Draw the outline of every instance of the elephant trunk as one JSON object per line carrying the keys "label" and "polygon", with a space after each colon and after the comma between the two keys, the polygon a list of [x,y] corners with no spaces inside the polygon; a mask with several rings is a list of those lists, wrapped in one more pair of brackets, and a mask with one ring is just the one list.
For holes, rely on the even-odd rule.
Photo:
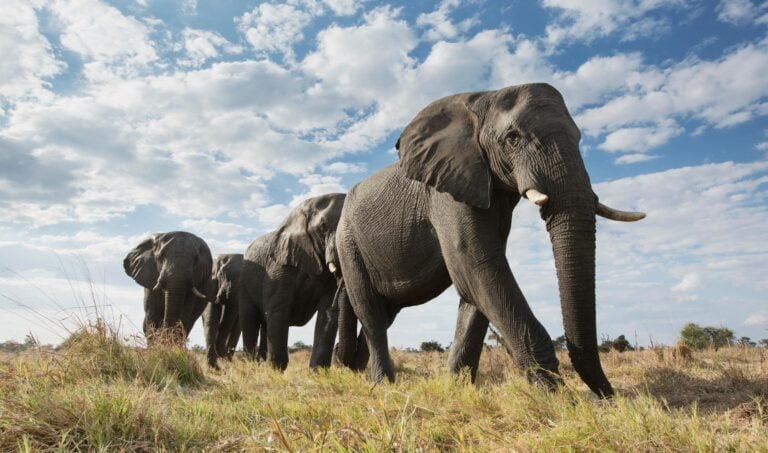
{"label": "elephant trunk", "polygon": [[165,306],[163,324],[163,329],[168,333],[170,341],[174,343],[183,344],[187,333],[184,329],[182,318],[189,285],[185,284],[174,285],[170,284],[166,288],[164,293],[165,299]]}
{"label": "elephant trunk", "polygon": [[555,263],[567,346],[573,367],[591,390],[602,397],[611,397],[614,392],[601,366],[597,345],[595,290],[595,207],[596,201],[582,161],[564,161],[560,166],[562,172],[552,188],[548,189],[549,200],[541,211],[550,235]]}

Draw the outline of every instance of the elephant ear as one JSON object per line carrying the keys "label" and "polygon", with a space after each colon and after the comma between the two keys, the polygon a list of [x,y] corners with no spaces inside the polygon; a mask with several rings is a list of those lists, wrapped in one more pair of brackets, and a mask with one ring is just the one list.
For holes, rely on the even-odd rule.
{"label": "elephant ear", "polygon": [[310,214],[307,209],[307,203],[305,202],[291,212],[286,220],[277,231],[270,255],[277,262],[281,264],[296,267],[311,275],[320,275],[323,271],[323,265],[321,257],[316,248],[309,230]]}
{"label": "elephant ear", "polygon": [[151,289],[156,285],[159,274],[154,254],[155,238],[151,237],[143,241],[128,253],[123,262],[124,269],[127,275],[134,279],[137,283],[146,288]]}
{"label": "elephant ear", "polygon": [[197,259],[194,264],[193,273],[193,277],[196,284],[206,288],[210,283],[212,276],[212,269],[213,259],[210,250],[205,241],[197,237],[196,238],[198,243],[197,246]]}
{"label": "elephant ear", "polygon": [[408,124],[400,136],[396,145],[399,152],[400,166],[408,178],[425,183],[439,191],[448,193],[456,200],[481,208],[486,208],[490,206],[492,178],[489,167],[478,139],[479,127],[477,116],[470,110],[462,95],[458,95],[439,100],[426,107]]}

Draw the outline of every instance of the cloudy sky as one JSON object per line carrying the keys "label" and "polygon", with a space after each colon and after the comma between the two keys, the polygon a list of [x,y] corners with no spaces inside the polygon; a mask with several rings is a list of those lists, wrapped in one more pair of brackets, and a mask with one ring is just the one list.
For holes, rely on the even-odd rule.
{"label": "cloudy sky", "polygon": [[[149,233],[183,229],[204,237],[214,253],[242,252],[252,240],[276,226],[294,204],[308,196],[345,190],[377,169],[396,161],[393,146],[401,129],[427,102],[448,94],[539,81],[551,83],[561,91],[583,135],[581,149],[597,193],[609,205],[648,212],[648,219],[632,225],[598,221],[597,291],[600,335],[615,337],[621,333],[642,343],[672,343],[684,322],[723,325],[754,339],[768,336],[768,2],[744,0],[665,0],[533,1],[461,0],[425,1],[293,0],[286,2],[218,0],[2,0],[0,10],[0,339],[22,339],[30,330],[45,342],[58,342],[70,324],[99,310],[119,323],[124,334],[138,333],[142,318],[142,289],[123,274],[121,263],[125,253]],[[563,333],[550,245],[536,209],[522,204],[516,211],[507,256],[532,307],[553,337]],[[451,288],[434,302],[404,311],[389,332],[392,345],[411,346],[433,339],[447,344],[452,337],[458,296]],[[310,326],[292,329],[290,341],[312,342]],[[191,341],[203,343],[199,323]]]}

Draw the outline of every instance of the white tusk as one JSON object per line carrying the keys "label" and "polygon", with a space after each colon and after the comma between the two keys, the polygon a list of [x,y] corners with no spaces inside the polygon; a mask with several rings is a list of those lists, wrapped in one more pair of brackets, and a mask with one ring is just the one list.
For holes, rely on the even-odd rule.
{"label": "white tusk", "polygon": [[596,214],[611,220],[628,222],[641,220],[646,217],[646,214],[642,212],[634,212],[622,211],[611,208],[599,202],[598,201],[596,208]]}
{"label": "white tusk", "polygon": [[328,263],[328,267],[331,273],[335,273],[337,269],[337,268],[335,264],[331,262],[332,263]]}
{"label": "white tusk", "polygon": [[528,189],[524,194],[526,198],[538,206],[542,206],[548,202],[549,198],[547,195],[542,193],[535,189]]}
{"label": "white tusk", "polygon": [[193,286],[192,289],[193,294],[197,297],[199,298],[203,298],[204,299],[208,297],[206,296],[200,292],[197,288]]}
{"label": "white tusk", "polygon": [[155,291],[161,290],[162,289],[160,283],[160,281],[159,278],[156,284],[153,288],[152,290]]}

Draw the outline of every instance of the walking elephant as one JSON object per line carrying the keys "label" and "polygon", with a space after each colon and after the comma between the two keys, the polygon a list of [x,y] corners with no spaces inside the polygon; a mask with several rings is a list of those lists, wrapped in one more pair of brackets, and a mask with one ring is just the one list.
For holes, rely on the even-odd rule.
{"label": "walking elephant", "polygon": [[[614,392],[602,369],[597,348],[595,301],[595,249],[596,215],[623,221],[640,220],[645,214],[617,211],[600,203],[594,193],[579,150],[580,133],[558,91],[548,84],[527,84],[493,91],[457,94],[437,100],[422,110],[404,129],[397,142],[400,162],[381,170],[354,186],[347,196],[336,236],[340,264],[350,303],[361,324],[370,349],[372,379],[395,378],[388,350],[387,328],[400,308],[426,303],[454,284],[461,299],[458,325],[450,355],[450,367],[455,371],[466,365],[475,369],[489,320],[500,331],[516,363],[531,380],[553,385],[559,381],[558,364],[549,335],[533,314],[513,276],[506,258],[506,246],[514,208],[522,196],[539,206],[552,242],[568,349],[574,368],[592,391],[606,398]],[[354,341],[351,335],[340,343]]]}
{"label": "walking elephant", "polygon": [[129,252],[123,262],[124,271],[139,284],[144,287],[144,306],[145,316],[142,328],[150,345],[161,331],[169,332],[172,342],[183,343],[197,320],[203,312],[207,302],[207,292],[211,283],[212,258],[208,245],[200,238],[188,232],[176,231],[156,234],[146,239]]}
{"label": "walking elephant", "polygon": [[223,358],[231,359],[240,337],[241,331],[239,316],[239,303],[240,277],[243,260],[243,254],[220,254],[213,260],[211,293],[202,318],[205,335],[207,359],[208,365],[218,369],[217,358]]}
{"label": "walking elephant", "polygon": [[345,198],[345,194],[329,194],[305,200],[292,211],[276,231],[266,234],[249,245],[244,257],[241,278],[240,317],[243,334],[243,345],[245,353],[253,359],[256,355],[256,343],[260,330],[266,323],[266,354],[269,361],[276,368],[285,369],[288,362],[288,327],[305,325],[317,313],[313,346],[310,362],[311,367],[330,366],[338,322],[336,306],[332,304],[339,282],[338,261],[335,249],[334,236]]}

